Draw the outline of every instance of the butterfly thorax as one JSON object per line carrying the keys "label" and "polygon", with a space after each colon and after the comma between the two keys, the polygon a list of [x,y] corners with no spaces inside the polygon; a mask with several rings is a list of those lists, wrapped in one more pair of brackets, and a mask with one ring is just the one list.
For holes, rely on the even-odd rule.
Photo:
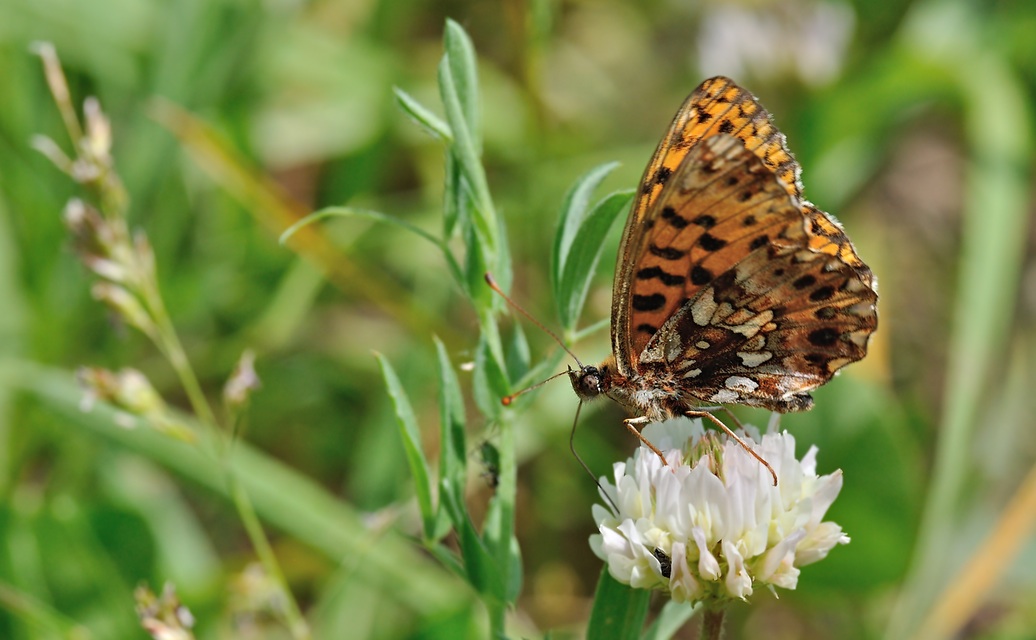
{"label": "butterfly thorax", "polygon": [[616,401],[637,417],[645,416],[652,421],[663,421],[682,414],[688,410],[687,402],[682,398],[678,382],[673,374],[663,371],[652,371],[631,376],[623,375],[617,368],[614,357],[610,357],[598,366],[584,366],[577,370],[569,370],[569,376],[574,390],[581,400],[588,401],[604,395]]}

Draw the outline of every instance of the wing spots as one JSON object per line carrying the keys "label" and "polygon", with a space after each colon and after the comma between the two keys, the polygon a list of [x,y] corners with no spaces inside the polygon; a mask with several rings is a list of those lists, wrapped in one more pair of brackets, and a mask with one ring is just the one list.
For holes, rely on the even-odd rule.
{"label": "wing spots", "polygon": [[665,296],[661,294],[656,293],[649,295],[634,295],[632,299],[632,305],[635,310],[647,312],[650,311],[656,311],[664,307],[666,300]]}
{"label": "wing spots", "polygon": [[705,285],[713,279],[713,274],[708,270],[699,265],[695,265],[690,273],[691,282],[696,285]]}
{"label": "wing spots", "polygon": [[728,389],[720,389],[708,399],[711,401],[720,404],[729,404],[736,403],[740,397],[739,394]]}
{"label": "wing spots", "polygon": [[839,336],[839,332],[833,328],[826,327],[824,328],[815,330],[809,333],[807,337],[808,341],[815,346],[826,347],[834,345]]}
{"label": "wing spots", "polygon": [[758,383],[744,376],[730,376],[725,380],[724,385],[726,388],[734,391],[745,393],[750,393],[754,391],[759,387]]}
{"label": "wing spots", "polygon": [[671,247],[660,247],[654,244],[650,244],[648,249],[651,254],[666,260],[677,260],[685,256],[687,252]]}
{"label": "wing spots", "polygon": [[[733,314],[727,318],[728,322],[724,324],[729,330],[742,335],[750,339],[763,330],[764,327],[774,319],[774,310],[768,309],[746,319],[739,324],[733,325],[729,324],[729,321],[733,319]],[[739,316],[743,313],[751,313],[746,309],[742,309],[736,312]]]}
{"label": "wing spots", "polygon": [[673,207],[669,206],[665,206],[662,211],[661,216],[664,219],[673,227],[677,229],[683,229],[690,224],[687,219],[679,215]]}
{"label": "wing spots", "polygon": [[821,365],[825,364],[828,359],[828,356],[818,353],[808,353],[803,356],[805,360],[811,364],[817,365]]}
{"label": "wing spots", "polygon": [[742,224],[747,227],[748,226],[754,226],[758,222],[757,218],[753,215],[748,215],[742,220]]}
{"label": "wing spots", "polygon": [[702,124],[709,122],[713,118],[712,114],[711,114],[706,111],[699,111],[697,118],[698,122]]}
{"label": "wing spots", "polygon": [[830,299],[835,294],[835,288],[829,285],[814,290],[809,296],[812,301],[822,301]]}
{"label": "wing spots", "polygon": [[644,333],[652,337],[657,331],[657,327],[647,323],[643,323],[637,326],[637,331]]}
{"label": "wing spots", "polygon": [[738,185],[739,179],[736,175],[728,176],[725,182],[726,186],[733,186]]}
{"label": "wing spots", "polygon": [[814,315],[819,319],[825,320],[829,320],[835,317],[837,313],[837,311],[834,307],[826,306],[816,310]]}
{"label": "wing spots", "polygon": [[727,242],[708,233],[704,233],[698,240],[698,244],[707,251],[711,252],[716,251],[726,246]]}
{"label": "wing spots", "polygon": [[683,284],[687,280],[684,276],[672,274],[664,271],[657,266],[647,268],[643,268],[636,273],[636,278],[642,280],[647,280],[656,278],[668,286],[674,286]]}
{"label": "wing spots", "polygon": [[714,226],[717,222],[714,216],[703,214],[695,218],[691,222],[703,228],[708,229]]}
{"label": "wing spots", "polygon": [[683,373],[681,377],[687,379],[696,377],[702,373],[702,369],[698,368],[694,368],[687,371]]}
{"label": "wing spots", "polygon": [[729,134],[734,131],[734,127],[733,123],[729,120],[726,119],[721,122],[717,130],[721,133]]}
{"label": "wing spots", "polygon": [[705,340],[701,340],[695,343],[695,347],[700,350],[706,350],[710,348],[711,344]]}
{"label": "wing spots", "polygon": [[764,234],[754,239],[749,245],[751,250],[755,250],[765,246],[769,243],[769,239],[767,235]]}
{"label": "wing spots", "polygon": [[759,351],[749,352],[739,351],[737,354],[745,367],[752,368],[759,366],[772,358],[773,356],[772,352],[766,351]]}
{"label": "wing spots", "polygon": [[739,193],[738,200],[741,202],[746,202],[752,198],[754,194],[751,191],[747,190]]}
{"label": "wing spots", "polygon": [[816,279],[814,275],[807,274],[795,280],[792,284],[793,287],[800,290],[810,287],[816,283]]}
{"label": "wing spots", "polygon": [[668,181],[672,174],[672,169],[665,166],[661,166],[656,172],[653,178],[653,183],[660,185],[664,185]]}
{"label": "wing spots", "polygon": [[690,309],[692,318],[695,323],[700,326],[707,326],[717,309],[717,304],[714,297],[714,291],[712,286],[701,291],[695,299]]}

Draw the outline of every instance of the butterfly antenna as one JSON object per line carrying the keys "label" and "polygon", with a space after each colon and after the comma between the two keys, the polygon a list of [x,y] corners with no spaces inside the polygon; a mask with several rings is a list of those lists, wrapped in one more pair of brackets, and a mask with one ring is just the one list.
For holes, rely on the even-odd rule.
{"label": "butterfly antenna", "polygon": [[574,359],[581,370],[583,365],[576,355],[567,347],[557,334],[552,331],[534,317],[520,305],[509,297],[499,286],[489,272],[484,273],[485,280],[490,288],[498,294],[513,308],[522,314],[535,325],[554,339],[561,348]]}
{"label": "butterfly antenna", "polygon": [[563,371],[549,377],[546,379],[531,386],[524,388],[517,392],[501,398],[501,403],[505,406],[510,406],[517,397],[540,387],[549,382],[561,376],[568,374],[568,371]]}
{"label": "butterfly antenna", "polygon": [[570,451],[588,474],[593,479],[601,494],[611,506],[614,512],[618,514],[619,510],[612,498],[602,486],[597,478],[575,449],[574,442],[574,437],[576,428],[583,404],[580,400],[573,422],[573,425],[570,434]]}

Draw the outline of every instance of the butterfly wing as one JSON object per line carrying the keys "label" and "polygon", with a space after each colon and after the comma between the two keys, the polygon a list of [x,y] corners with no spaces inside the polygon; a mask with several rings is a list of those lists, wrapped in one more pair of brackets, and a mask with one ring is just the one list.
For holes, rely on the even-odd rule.
{"label": "butterfly wing", "polygon": [[[688,263],[685,255],[678,256],[674,251],[655,252],[671,266],[680,266],[685,278],[682,295],[675,296],[673,279],[635,278],[638,272],[656,266],[646,252],[653,246],[662,249],[660,233],[674,235],[661,218],[668,210],[660,204],[668,183],[700,141],[713,135],[728,134],[741,140],[744,148],[756,155],[786,195],[801,197],[800,168],[786,148],[784,137],[770,121],[770,116],[751,94],[726,77],[716,77],[705,81],[691,94],[680,108],[646,168],[637,197],[623,233],[613,290],[612,325],[612,347],[619,373],[627,376],[635,374],[638,356],[651,338],[648,327],[659,328],[663,320],[673,313],[682,299],[696,293],[704,284],[701,271],[695,279],[692,272],[695,265]],[[681,246],[691,247],[709,233],[709,229],[701,225],[684,225],[675,241]],[[682,209],[679,218],[669,219],[677,224],[697,217]],[[658,296],[665,296],[665,303],[657,306]]]}
{"label": "butterfly wing", "polygon": [[636,292],[658,290],[648,299],[633,297],[631,317],[647,321],[636,329],[648,339],[636,365],[639,374],[656,373],[677,381],[683,395],[710,402],[747,404],[782,411],[808,409],[812,402],[807,392],[828,381],[839,368],[862,358],[877,322],[873,276],[834,221],[818,209],[785,191],[785,183],[752,151],[731,134],[709,136],[692,149],[658,200],[660,212],[648,233],[642,234],[647,245],[633,274]]}

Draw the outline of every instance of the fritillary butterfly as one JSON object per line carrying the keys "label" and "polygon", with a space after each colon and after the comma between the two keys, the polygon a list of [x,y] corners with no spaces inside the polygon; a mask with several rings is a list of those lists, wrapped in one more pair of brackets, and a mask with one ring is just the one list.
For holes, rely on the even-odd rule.
{"label": "fritillary butterfly", "polygon": [[803,198],[800,169],[766,111],[751,94],[726,77],[717,77],[704,81],[684,102],[648,164],[622,237],[614,285],[611,319],[612,356],[599,366],[585,366],[569,373],[574,390],[583,401],[604,395],[616,400],[635,415],[625,423],[643,440],[632,425],[687,415],[714,417],[693,407],[700,403],[737,404],[761,407],[782,413],[809,410],[814,402],[809,392],[828,381],[841,367],[865,357],[869,338],[877,327],[876,280],[836,221]]}

